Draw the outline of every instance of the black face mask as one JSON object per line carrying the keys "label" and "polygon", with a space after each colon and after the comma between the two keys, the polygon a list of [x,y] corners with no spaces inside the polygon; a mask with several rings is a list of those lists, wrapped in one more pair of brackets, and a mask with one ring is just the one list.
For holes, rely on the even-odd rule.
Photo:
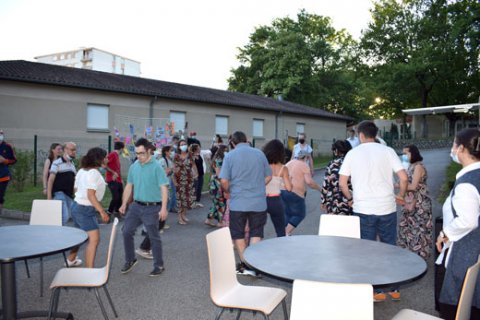
{"label": "black face mask", "polygon": [[299,139],[299,143],[302,144],[306,143],[305,142],[305,139]]}

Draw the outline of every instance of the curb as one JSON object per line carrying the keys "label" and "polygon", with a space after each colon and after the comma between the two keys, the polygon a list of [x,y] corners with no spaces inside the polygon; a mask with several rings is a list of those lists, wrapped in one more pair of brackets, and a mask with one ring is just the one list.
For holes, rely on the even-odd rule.
{"label": "curb", "polygon": [[24,212],[16,210],[7,209],[3,208],[1,212],[0,218],[10,219],[21,220],[29,221],[30,219],[30,213],[28,212]]}

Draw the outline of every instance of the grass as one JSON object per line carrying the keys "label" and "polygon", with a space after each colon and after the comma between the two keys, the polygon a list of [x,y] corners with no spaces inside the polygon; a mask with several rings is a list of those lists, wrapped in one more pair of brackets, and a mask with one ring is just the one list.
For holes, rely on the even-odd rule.
{"label": "grass", "polygon": [[445,181],[442,185],[439,192],[438,199],[439,203],[444,203],[449,194],[453,187],[456,179],[456,174],[462,169],[461,165],[454,162],[451,162],[449,166],[446,169],[446,174]]}
{"label": "grass", "polygon": [[[42,192],[43,189],[41,183],[35,187],[32,183],[27,183],[27,184],[22,192],[17,192],[12,184],[9,184],[5,197],[4,208],[26,212],[31,212],[32,201],[35,199],[46,199],[46,196]],[[319,169],[325,167],[331,159],[331,156],[319,156],[314,158],[314,167]],[[103,200],[101,202],[104,208],[108,208],[111,198],[111,193],[107,187],[105,193]],[[209,189],[210,173],[207,172],[204,176],[203,191],[208,191]],[[453,174],[453,182],[455,179],[455,174]]]}

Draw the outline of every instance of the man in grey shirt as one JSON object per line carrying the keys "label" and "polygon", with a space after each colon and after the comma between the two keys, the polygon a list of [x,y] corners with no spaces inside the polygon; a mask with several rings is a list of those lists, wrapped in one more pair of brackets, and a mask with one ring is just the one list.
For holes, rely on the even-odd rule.
{"label": "man in grey shirt", "polygon": [[[231,143],[234,147],[234,150],[228,153],[224,159],[220,174],[221,184],[225,194],[225,197],[230,199],[230,231],[241,260],[244,261],[243,253],[247,245],[245,238],[245,227],[248,221],[250,237],[250,243],[255,243],[260,241],[263,237],[264,228],[267,218],[266,208],[267,209],[265,185],[271,180],[272,173],[267,160],[263,152],[251,147],[247,142],[246,136],[242,131],[237,131],[232,134]],[[242,261],[238,268],[239,273],[243,273],[245,267]]]}

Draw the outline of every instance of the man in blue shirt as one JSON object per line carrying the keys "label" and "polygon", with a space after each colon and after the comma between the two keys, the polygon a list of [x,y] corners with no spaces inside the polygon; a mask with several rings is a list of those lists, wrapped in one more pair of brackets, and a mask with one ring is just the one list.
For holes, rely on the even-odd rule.
{"label": "man in blue shirt", "polygon": [[[221,184],[226,198],[230,198],[230,231],[241,260],[244,262],[243,253],[247,245],[245,238],[245,228],[247,221],[249,225],[250,241],[252,244],[260,241],[263,237],[264,228],[267,217],[266,211],[267,207],[265,185],[271,180],[272,172],[264,153],[257,149],[251,147],[247,142],[246,135],[242,132],[238,131],[232,134],[231,143],[235,148],[225,156],[220,174]],[[244,274],[245,266],[242,262],[238,267],[239,273]]]}
{"label": "man in blue shirt", "polygon": [[164,270],[164,266],[162,254],[162,245],[159,230],[158,231],[159,221],[166,221],[168,214],[167,210],[168,192],[168,186],[169,182],[163,169],[155,160],[152,156],[149,149],[151,145],[147,139],[141,138],[135,143],[135,153],[137,157],[137,161],[130,167],[126,184],[122,200],[122,205],[118,211],[124,215],[133,190],[133,203],[130,204],[124,223],[123,231],[125,258],[126,262],[120,272],[125,273],[130,272],[137,262],[134,249],[134,235],[137,228],[142,224],[145,226],[148,235],[151,242],[154,268],[149,276],[159,276]]}

